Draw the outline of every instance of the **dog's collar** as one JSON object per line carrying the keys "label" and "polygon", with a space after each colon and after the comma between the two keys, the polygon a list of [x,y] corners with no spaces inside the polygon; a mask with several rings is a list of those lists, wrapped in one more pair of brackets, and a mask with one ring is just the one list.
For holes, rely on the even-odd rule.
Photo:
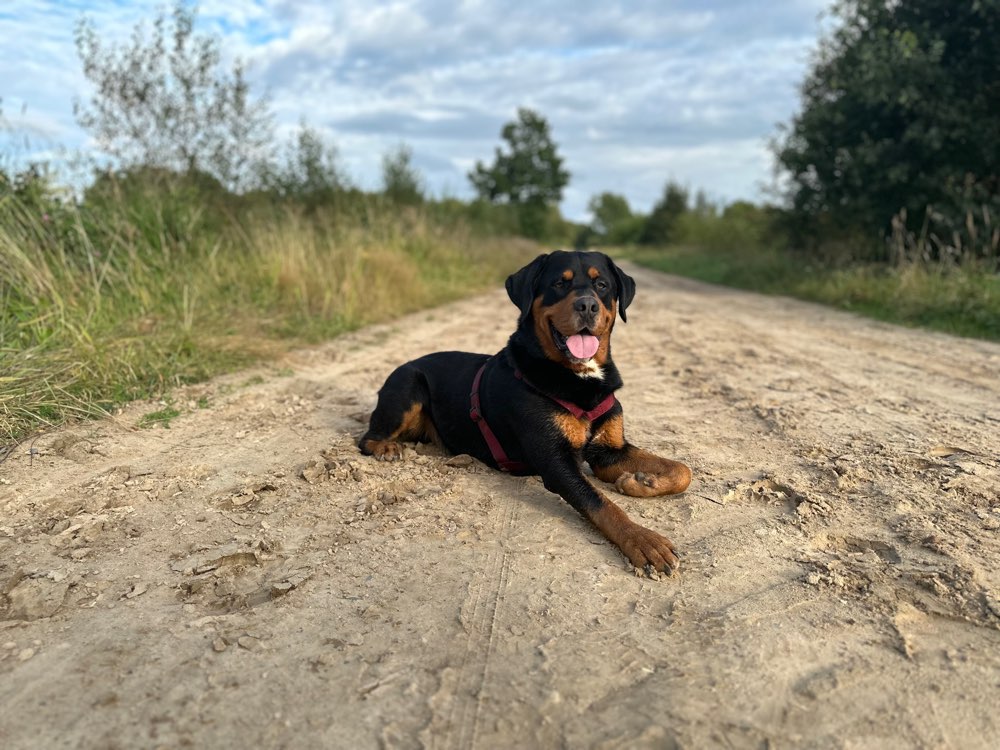
{"label": "dog's collar", "polygon": [[617,398],[613,393],[608,396],[592,409],[586,410],[574,403],[557,397],[537,387],[526,378],[519,369],[515,369],[515,376],[535,391],[563,407],[577,418],[582,418],[592,422],[605,414],[613,408],[617,402]]}

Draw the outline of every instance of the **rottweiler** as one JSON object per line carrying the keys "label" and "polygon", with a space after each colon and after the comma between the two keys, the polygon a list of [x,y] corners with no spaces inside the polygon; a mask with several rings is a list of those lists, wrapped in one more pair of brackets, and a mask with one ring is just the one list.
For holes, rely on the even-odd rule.
{"label": "rottweiler", "polygon": [[542,255],[506,279],[506,291],[520,311],[516,329],[503,349],[494,355],[450,351],[427,354],[392,371],[381,390],[367,431],[359,441],[360,451],[381,460],[401,459],[404,441],[434,441],[453,454],[467,453],[490,466],[518,475],[539,474],[546,488],[559,495],[618,546],[639,573],[672,573],[680,564],[671,540],[638,524],[587,479],[582,465],[585,460],[597,478],[614,485],[618,492],[637,498],[682,493],[690,484],[691,472],[684,464],[657,456],[634,446],[625,439],[622,407],[613,393],[624,384],[611,355],[611,335],[618,315],[626,322],[626,310],[635,295],[635,281],[603,253],[556,251]]}

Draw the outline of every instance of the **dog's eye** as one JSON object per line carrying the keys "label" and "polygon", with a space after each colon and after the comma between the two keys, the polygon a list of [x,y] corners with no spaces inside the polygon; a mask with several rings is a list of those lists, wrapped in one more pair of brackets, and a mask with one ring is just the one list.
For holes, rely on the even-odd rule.
{"label": "dog's eye", "polygon": [[601,279],[597,279],[595,283],[595,287],[598,291],[603,292],[607,290],[608,286],[607,282]]}
{"label": "dog's eye", "polygon": [[553,284],[554,288],[561,289],[565,287],[566,285],[566,281],[562,279],[559,279]]}

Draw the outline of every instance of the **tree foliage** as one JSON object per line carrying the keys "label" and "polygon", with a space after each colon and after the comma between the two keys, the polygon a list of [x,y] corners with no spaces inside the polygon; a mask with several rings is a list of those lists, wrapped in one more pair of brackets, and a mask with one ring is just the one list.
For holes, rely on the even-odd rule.
{"label": "tree foliage", "polygon": [[194,33],[195,10],[178,0],[170,12],[160,10],[149,34],[141,22],[135,28],[129,42],[122,44],[104,44],[91,20],[81,20],[76,29],[75,41],[85,76],[95,89],[89,103],[75,102],[74,111],[81,126],[93,135],[100,149],[115,159],[120,167],[151,166],[182,173],[207,172],[230,188],[242,188],[272,137],[271,115],[266,100],[252,98],[242,64],[238,61],[229,72],[222,69],[219,40],[213,36]]}
{"label": "tree foliage", "polygon": [[842,0],[833,9],[839,25],[822,41],[813,68],[802,88],[802,109],[774,144],[778,163],[789,177],[788,201],[795,215],[807,222],[823,215],[835,225],[884,232],[901,209],[917,225],[934,212],[952,215],[961,226],[970,203],[996,203],[1000,188],[1000,0],[908,0],[899,3],[882,0]]}
{"label": "tree foliage", "polygon": [[258,162],[256,181],[260,187],[283,197],[291,198],[302,202],[309,207],[335,202],[337,195],[349,187],[349,182],[340,163],[337,148],[322,132],[309,125],[303,120],[294,134],[283,148],[277,159]]}
{"label": "tree foliage", "polygon": [[604,192],[592,197],[587,206],[593,218],[589,225],[581,235],[578,244],[588,245],[594,242],[611,245],[633,244],[639,241],[647,217],[633,212],[624,196],[609,192]]}
{"label": "tree foliage", "polygon": [[488,167],[478,161],[468,176],[479,198],[495,203],[509,203],[518,207],[524,234],[539,237],[544,233],[550,207],[560,203],[563,188],[569,183],[570,173],[563,168],[563,159],[559,156],[546,119],[531,109],[519,108],[516,120],[506,124],[501,131],[501,137],[506,143],[506,150],[496,149],[493,165]]}
{"label": "tree foliage", "polygon": [[413,150],[405,144],[400,145],[382,156],[382,179],[383,193],[390,201],[402,205],[415,205],[421,203],[424,197],[423,182],[419,173],[413,163]]}
{"label": "tree foliage", "polygon": [[663,195],[653,208],[643,227],[639,241],[645,244],[663,245],[676,240],[679,219],[689,210],[689,190],[673,181],[669,181],[665,184]]}
{"label": "tree foliage", "polygon": [[599,236],[606,237],[612,234],[616,227],[632,218],[632,212],[627,200],[624,196],[609,192],[604,192],[591,198],[588,204],[588,209],[592,215],[591,229]]}

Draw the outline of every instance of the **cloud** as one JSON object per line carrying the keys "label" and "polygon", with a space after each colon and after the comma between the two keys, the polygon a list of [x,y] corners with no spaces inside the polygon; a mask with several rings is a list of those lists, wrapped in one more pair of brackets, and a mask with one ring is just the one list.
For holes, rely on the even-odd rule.
{"label": "cloud", "polygon": [[[490,160],[502,126],[522,106],[534,107],[547,117],[573,177],[563,207],[568,216],[582,218],[590,195],[605,190],[623,191],[636,208],[647,209],[659,196],[666,178],[677,179],[720,199],[757,198],[771,171],[766,139],[796,110],[797,90],[821,24],[817,19],[826,2],[807,0],[761,5],[729,0],[636,0],[627,3],[545,0],[528,5],[490,0],[339,0],[202,0],[199,26],[221,36],[226,59],[245,58],[257,92],[269,91],[279,123],[292,124],[302,119],[333,134],[344,162],[363,186],[376,187],[382,153],[404,140],[411,146],[432,190],[469,195],[465,172],[477,159]],[[72,119],[72,97],[86,95],[87,87],[75,57],[71,33],[77,17],[86,11],[107,39],[125,39],[138,18],[150,17],[160,0],[125,3],[102,1],[9,0],[0,15],[0,36],[34,40],[15,51],[9,44],[0,53],[0,78],[6,103],[27,101],[56,139],[84,142]]]}

